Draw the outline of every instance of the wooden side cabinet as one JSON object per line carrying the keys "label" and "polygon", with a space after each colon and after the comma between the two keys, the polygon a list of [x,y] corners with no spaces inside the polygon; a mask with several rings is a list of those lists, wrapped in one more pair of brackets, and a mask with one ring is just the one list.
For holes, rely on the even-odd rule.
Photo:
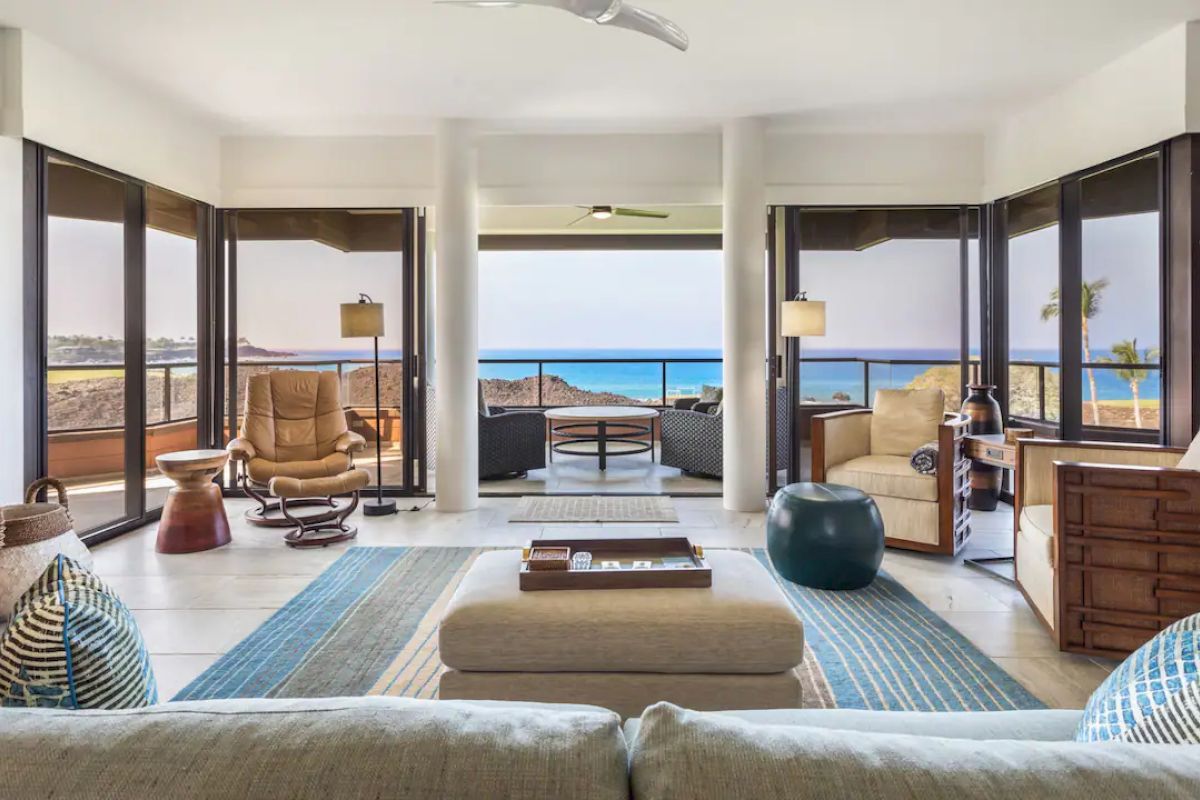
{"label": "wooden side cabinet", "polygon": [[1055,562],[1059,644],[1061,650],[1113,658],[1123,658],[1173,622],[1200,611],[1200,472],[1144,466],[1119,466],[1056,462],[1055,466],[1056,512]]}

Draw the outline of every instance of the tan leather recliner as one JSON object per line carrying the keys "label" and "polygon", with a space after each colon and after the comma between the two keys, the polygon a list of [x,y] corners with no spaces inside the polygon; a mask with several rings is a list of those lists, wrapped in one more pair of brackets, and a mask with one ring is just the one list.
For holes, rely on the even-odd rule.
{"label": "tan leather recliner", "polygon": [[[247,512],[246,519],[256,525],[294,528],[285,538],[293,546],[326,545],[353,537],[355,529],[346,527],[345,520],[357,506],[360,492],[371,480],[367,471],[353,467],[353,454],[366,448],[364,438],[349,431],[336,372],[279,370],[249,377],[239,436],[226,446],[238,468],[239,484],[260,506]],[[299,516],[292,512],[299,506],[320,507],[320,511]],[[337,504],[334,495],[352,494],[350,503]],[[279,502],[271,503],[263,492],[279,498]]]}
{"label": "tan leather recliner", "polygon": [[[958,552],[970,536],[970,514],[966,503],[969,467],[962,445],[969,421],[964,415],[945,413],[943,392],[937,389],[907,390],[886,390],[877,391],[873,407],[815,416],[812,422],[812,481],[850,486],[866,493],[876,502],[884,521],[887,546],[952,555]],[[936,475],[919,474],[909,463],[914,450],[928,443],[938,442],[938,466]]]}

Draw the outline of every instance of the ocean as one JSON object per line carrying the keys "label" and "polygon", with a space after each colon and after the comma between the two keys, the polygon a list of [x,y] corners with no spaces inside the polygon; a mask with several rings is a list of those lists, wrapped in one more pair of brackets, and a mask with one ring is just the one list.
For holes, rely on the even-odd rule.
{"label": "ocean", "polygon": [[[585,390],[609,392],[641,400],[661,398],[664,382],[662,363],[564,363],[574,359],[604,359],[618,362],[622,359],[709,359],[701,363],[667,363],[666,368],[667,397],[698,395],[704,385],[721,385],[720,349],[545,349],[516,350],[482,349],[480,375],[485,378],[514,380],[538,375],[537,359],[545,359],[543,374],[556,375],[572,385]],[[806,347],[805,358],[861,358],[926,362],[915,364],[895,364],[875,363],[870,365],[870,389],[891,387],[901,388],[930,368],[930,362],[958,360],[958,351],[946,349],[837,350]],[[847,394],[852,402],[864,403],[864,366],[860,363],[809,363],[802,365],[801,390],[804,397],[826,402]],[[1110,370],[1096,370],[1097,394],[1099,400],[1128,400],[1131,395],[1129,384]],[[368,350],[337,350],[333,351],[298,351],[296,360],[370,359]],[[1157,400],[1160,396],[1160,385],[1155,371],[1139,386],[1142,400]],[[1013,351],[1013,360],[1055,361],[1054,351]],[[520,363],[485,363],[490,359],[531,359]],[[399,351],[381,351],[382,359],[400,359]],[[1096,358],[1109,354],[1098,352]]]}

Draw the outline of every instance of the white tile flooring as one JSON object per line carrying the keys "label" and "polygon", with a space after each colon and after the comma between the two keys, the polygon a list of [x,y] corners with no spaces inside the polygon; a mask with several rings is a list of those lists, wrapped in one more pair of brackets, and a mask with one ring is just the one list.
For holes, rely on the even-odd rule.
{"label": "white tile flooring", "polygon": [[[163,699],[170,697],[252,631],[349,548],[349,543],[320,550],[292,550],[283,544],[278,530],[252,528],[240,519],[248,503],[231,499],[227,504],[235,541],[223,549],[190,555],[161,556],[154,551],[155,529],[152,525],[95,548],[96,569],[117,590],[136,615],[150,648]],[[889,550],[883,568],[1046,703],[1055,707],[1080,707],[1115,663],[1059,653],[1016,589],[951,559]],[[765,547],[765,514],[725,512],[719,498],[675,498],[680,524],[558,526],[508,523],[518,498],[484,498],[477,512],[440,514],[429,500],[403,500],[401,508],[424,507],[392,518],[356,518],[360,545],[489,546],[520,545],[532,538],[550,535],[686,535],[707,547]],[[1000,512],[976,514],[972,556],[1011,550],[1011,510],[1003,506]]]}

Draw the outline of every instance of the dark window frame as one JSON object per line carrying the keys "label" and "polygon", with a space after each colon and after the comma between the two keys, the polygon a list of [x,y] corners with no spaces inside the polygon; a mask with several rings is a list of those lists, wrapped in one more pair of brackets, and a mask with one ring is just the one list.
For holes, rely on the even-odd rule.
{"label": "dark window frame", "polygon": [[[306,213],[364,211],[399,212],[403,217],[403,248],[401,252],[403,320],[405,324],[400,343],[404,354],[402,398],[402,485],[383,485],[384,497],[411,497],[428,495],[427,442],[425,423],[427,374],[426,353],[427,289],[425,271],[427,247],[426,213],[424,208],[405,206],[360,206],[330,207],[307,207],[219,208],[217,212],[219,235],[213,282],[225,296],[218,298],[224,317],[218,324],[226,346],[215,353],[216,374],[222,382],[228,374],[227,384],[218,389],[212,412],[222,434],[227,426],[231,437],[237,435],[240,410],[237,406],[238,274],[238,213]],[[244,497],[245,493],[233,481],[233,465],[229,465],[224,479],[223,492],[228,497]]]}
{"label": "dark window frame", "polygon": [[[956,275],[960,317],[958,344],[962,398],[967,396],[966,388],[971,379],[970,358],[971,345],[970,318],[971,289],[970,276],[970,250],[973,241],[978,251],[977,280],[980,308],[979,342],[981,379],[987,381],[989,364],[988,351],[989,331],[995,323],[990,316],[989,289],[991,282],[990,227],[987,223],[989,204],[862,204],[824,205],[790,205],[782,207],[786,210],[785,260],[783,266],[789,298],[804,289],[802,265],[803,238],[800,217],[804,212],[841,211],[919,211],[923,210],[957,212],[959,252],[959,268]],[[788,483],[802,480],[802,439],[806,426],[794,387],[803,388],[800,379],[801,353],[793,338],[786,342],[784,371],[787,377],[791,402],[789,421],[792,458],[788,466],[787,477]],[[975,234],[972,238],[971,213],[977,214]],[[869,382],[864,391],[870,394]],[[870,397],[864,397],[864,401],[869,405]]]}
{"label": "dark window frame", "polygon": [[[1168,283],[1171,269],[1169,203],[1172,185],[1180,176],[1172,174],[1170,160],[1171,142],[1163,142],[1131,152],[993,201],[991,232],[994,264],[989,315],[998,322],[988,336],[993,358],[990,373],[1007,424],[1033,427],[1041,435],[1050,435],[1069,441],[1090,440],[1165,444],[1171,436],[1170,363],[1172,305]],[[1159,212],[1160,218],[1159,255],[1159,320],[1161,356],[1159,368],[1160,424],[1157,430],[1097,426],[1083,423],[1082,309],[1080,296],[1083,271],[1082,234],[1082,181],[1140,159],[1157,156]],[[1039,420],[1011,415],[1009,406],[1008,265],[1007,208],[1010,201],[1055,184],[1059,190],[1059,237],[1058,284],[1060,288],[1059,345],[1059,421]]]}
{"label": "dark window frame", "polygon": [[[85,169],[122,183],[125,187],[123,269],[124,293],[124,365],[125,397],[124,442],[124,516],[78,534],[90,547],[159,519],[162,507],[147,508],[145,487],[146,387],[145,334],[146,330],[145,261],[146,189],[153,186],[177,194],[197,204],[200,215],[212,215],[212,206],[182,194],[27,139],[24,145],[23,217],[24,274],[23,311],[26,324],[23,344],[25,381],[25,479],[27,483],[46,475],[49,465],[47,396],[49,287],[48,282],[49,208],[48,165],[51,159]],[[206,363],[211,343],[198,307],[197,342],[197,392],[211,380]],[[196,286],[203,284],[211,255],[211,242],[197,229]],[[204,443],[205,437],[198,393],[197,442]]]}

